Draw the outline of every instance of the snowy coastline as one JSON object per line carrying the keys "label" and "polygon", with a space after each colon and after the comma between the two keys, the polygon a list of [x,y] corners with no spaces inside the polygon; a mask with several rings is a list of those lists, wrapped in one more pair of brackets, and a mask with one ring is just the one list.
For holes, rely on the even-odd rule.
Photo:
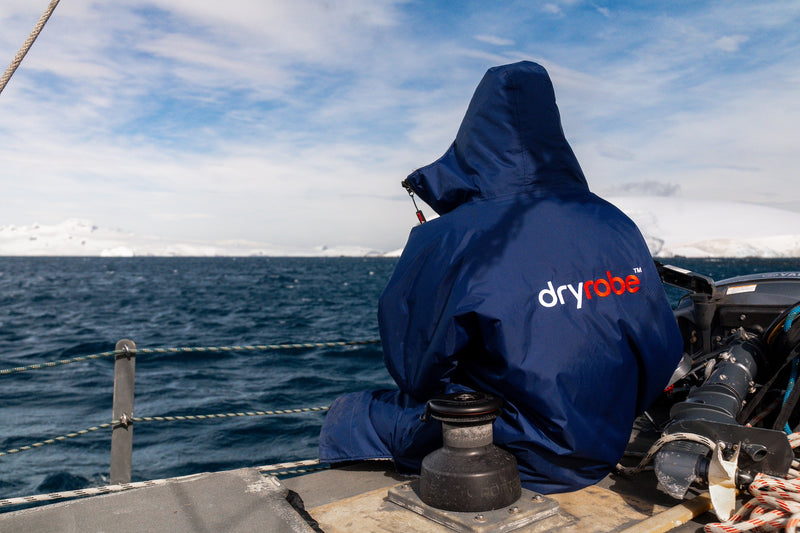
{"label": "snowy coastline", "polygon": [[[708,257],[800,257],[800,213],[753,204],[686,199],[675,197],[626,197],[608,198],[637,223],[654,256],[703,258]],[[121,230],[101,228],[81,219],[71,219],[56,225],[33,224],[28,226],[0,226],[0,256],[93,256],[116,257],[151,256],[280,256],[331,257],[398,256],[401,250],[383,251],[354,246],[340,247],[320,246],[306,249],[279,247],[264,243],[240,240],[209,242],[174,242],[156,237],[139,236]]]}
{"label": "snowy coastline", "polygon": [[238,257],[255,256],[295,256],[299,257],[310,256],[327,257],[350,256],[381,256],[382,252],[362,247],[331,247],[321,246],[309,249],[278,247],[269,244],[242,240],[207,242],[176,242],[154,237],[137,235],[117,229],[101,228],[83,219],[70,219],[55,225],[34,224],[29,226],[0,226],[0,256],[89,256],[112,257],[156,256],[169,257],[203,257],[226,256]]}

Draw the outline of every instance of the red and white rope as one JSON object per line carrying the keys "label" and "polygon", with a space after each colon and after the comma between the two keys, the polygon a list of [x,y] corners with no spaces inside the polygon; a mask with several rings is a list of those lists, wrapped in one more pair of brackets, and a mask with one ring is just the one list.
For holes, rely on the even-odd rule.
{"label": "red and white rope", "polygon": [[[788,533],[795,533],[800,522],[800,476],[798,476],[797,461],[793,461],[792,469],[786,479],[762,474],[758,474],[750,485],[748,489],[753,498],[748,501],[726,522],[707,524],[704,528],[705,533],[738,533],[748,531],[768,532],[779,531],[784,531]],[[793,449],[800,446],[800,433],[794,433],[788,436],[790,444]]]}

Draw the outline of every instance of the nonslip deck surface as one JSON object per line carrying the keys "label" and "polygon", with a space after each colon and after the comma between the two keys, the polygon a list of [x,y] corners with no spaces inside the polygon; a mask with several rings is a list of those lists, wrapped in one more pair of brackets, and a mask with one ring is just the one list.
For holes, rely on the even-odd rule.
{"label": "nonslip deck surface", "polygon": [[19,533],[98,533],[102,532],[241,533],[260,531],[275,533],[314,532],[288,502],[285,497],[287,490],[274,478],[262,475],[255,468],[222,472],[199,474],[173,480],[164,484],[63,502],[4,514],[0,514],[0,531]]}
{"label": "nonslip deck surface", "polygon": [[[644,473],[639,477],[628,479],[610,476],[597,485],[575,492],[548,496],[559,503],[559,514],[516,531],[531,533],[554,531],[567,533],[590,532],[622,532],[631,528],[640,533],[671,530],[677,533],[695,533],[701,531],[704,523],[713,520],[713,515],[701,512],[698,518],[692,520],[691,516],[709,507],[703,499],[686,502],[676,501],[656,489],[654,476],[650,473]],[[326,533],[339,533],[355,531],[418,533],[444,533],[450,530],[386,500],[389,488],[409,481],[381,464],[362,463],[344,468],[328,470],[282,481],[289,487],[302,495],[306,508]]]}
{"label": "nonslip deck surface", "polygon": [[[361,464],[326,470],[280,481],[251,469],[201,474],[170,480],[162,484],[116,493],[90,497],[0,514],[0,530],[24,533],[69,533],[167,531],[172,533],[265,531],[277,533],[312,532],[312,528],[285,498],[290,490],[297,492],[303,500],[306,510],[325,533],[361,531],[404,533],[443,532],[451,531],[387,499],[389,488],[407,484],[410,479],[396,474],[386,462]],[[569,533],[588,532],[628,532],[629,527],[640,533],[672,530],[680,533],[699,532],[704,522],[712,518],[708,512],[694,521],[682,504],[657,491],[652,474],[630,479],[610,476],[597,485],[576,492],[547,496],[558,502],[558,513],[515,531],[534,533],[553,531]]]}

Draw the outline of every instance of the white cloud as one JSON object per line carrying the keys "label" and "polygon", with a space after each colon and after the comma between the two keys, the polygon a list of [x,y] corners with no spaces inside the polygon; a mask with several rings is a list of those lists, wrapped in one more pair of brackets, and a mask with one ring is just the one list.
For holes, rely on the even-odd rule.
{"label": "white cloud", "polygon": [[541,8],[543,12],[553,15],[561,16],[563,13],[561,9],[557,4],[549,3],[545,3]]}
{"label": "white cloud", "polygon": [[734,35],[732,36],[725,36],[721,37],[714,42],[714,46],[719,49],[726,52],[735,52],[739,50],[741,45],[749,40],[749,37],[744,35]]}
{"label": "white cloud", "polygon": [[474,39],[496,46],[510,46],[514,45],[514,41],[510,39],[504,38],[499,37],[494,35],[476,35]]}
{"label": "white cloud", "polygon": [[666,183],[655,181],[643,181],[639,182],[629,182],[620,184],[611,189],[604,191],[604,195],[615,196],[664,197],[678,196],[680,193],[680,186],[672,183]]}
{"label": "white cloud", "polygon": [[606,140],[600,140],[594,145],[600,155],[613,159],[631,161],[635,159],[634,153],[625,147],[611,144]]}
{"label": "white cloud", "polygon": [[608,8],[594,4],[593,3],[593,7],[602,15],[607,18],[611,18],[611,12]]}
{"label": "white cloud", "polygon": [[[553,79],[565,129],[592,186],[601,193],[644,183],[649,194],[676,187],[686,197],[721,197],[800,207],[800,192],[786,185],[797,180],[800,51],[794,28],[800,20],[800,7],[782,3],[766,8],[747,2],[652,11],[631,7],[610,12],[603,6],[577,2],[552,2],[539,9],[523,2],[434,12],[428,3],[348,1],[337,3],[239,0],[229,2],[160,0],[137,4],[72,0],[60,6],[0,100],[0,224],[55,223],[70,217],[88,218],[105,227],[123,227],[142,234],[220,239],[239,237],[281,243],[279,239],[311,245],[362,244],[385,249],[400,247],[413,220],[413,211],[398,183],[411,171],[438,158],[451,143],[474,89],[487,67],[524,58],[543,62]],[[28,2],[14,0],[0,5],[0,60],[11,58],[41,13]],[[570,31],[587,20],[592,31]],[[122,217],[119,211],[134,207],[137,216]],[[737,54],[747,42],[747,56]]]}

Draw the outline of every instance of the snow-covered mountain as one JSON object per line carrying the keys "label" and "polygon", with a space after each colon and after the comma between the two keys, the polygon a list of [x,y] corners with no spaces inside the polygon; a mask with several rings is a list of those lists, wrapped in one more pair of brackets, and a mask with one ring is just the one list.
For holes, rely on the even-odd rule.
{"label": "snow-covered mountain", "polygon": [[35,224],[28,226],[0,226],[0,256],[93,256],[116,257],[151,256],[313,256],[378,256],[380,252],[362,247],[330,247],[322,246],[311,249],[276,247],[269,244],[242,240],[211,242],[174,242],[154,237],[141,236],[119,230],[101,228],[88,221],[79,219],[71,219],[56,225]]}
{"label": "snow-covered mountain", "polygon": [[653,255],[660,257],[682,256],[687,257],[800,257],[800,213],[750,203],[697,200],[674,197],[617,197],[608,199],[634,220],[644,236]]}
{"label": "snow-covered mountain", "polygon": [[[800,213],[753,204],[689,199],[674,197],[622,197],[608,198],[637,223],[655,257],[800,257]],[[173,242],[155,237],[143,237],[119,230],[100,228],[85,220],[71,219],[57,225],[0,226],[0,256],[212,256],[398,256],[401,250],[383,252],[361,247],[320,247],[309,249],[277,247],[268,244],[243,240],[212,242]]]}

